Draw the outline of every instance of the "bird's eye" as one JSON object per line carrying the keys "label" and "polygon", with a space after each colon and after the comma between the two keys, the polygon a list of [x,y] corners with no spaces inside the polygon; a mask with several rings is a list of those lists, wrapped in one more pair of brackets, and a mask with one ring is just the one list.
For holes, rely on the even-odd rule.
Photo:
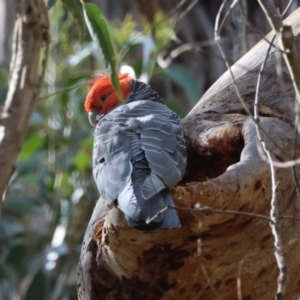
{"label": "bird's eye", "polygon": [[100,99],[101,99],[102,103],[103,102],[106,100],[107,96],[108,95],[102,95]]}

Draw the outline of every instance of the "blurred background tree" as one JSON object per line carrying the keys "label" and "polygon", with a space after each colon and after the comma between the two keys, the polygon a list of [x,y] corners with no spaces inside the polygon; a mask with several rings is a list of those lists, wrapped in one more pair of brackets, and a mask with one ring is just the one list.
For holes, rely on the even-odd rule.
{"label": "blurred background tree", "polygon": [[[39,105],[31,120],[26,140],[23,145],[16,168],[5,196],[0,223],[0,299],[52,300],[61,299],[77,299],[76,286],[76,271],[83,235],[94,205],[99,196],[92,179],[91,160],[93,130],[89,124],[83,106],[88,80],[93,74],[105,72],[105,66],[96,46],[91,40],[84,25],[80,2],[75,0],[48,0],[52,44],[45,82]],[[213,39],[215,18],[222,1],[134,0],[94,0],[108,20],[120,71],[132,72],[138,78],[151,84],[166,102],[169,107],[184,117],[216,79],[226,70]],[[240,1],[246,16],[259,32],[250,30],[236,5],[222,29],[222,42],[225,48],[227,57],[231,63],[235,62],[270,30],[256,0]],[[11,0],[0,0],[0,107],[4,102],[7,90],[12,39],[14,5]],[[288,4],[288,0],[275,0],[281,12]],[[299,7],[299,1],[295,0],[291,6],[289,12]],[[227,1],[228,8],[233,1]]]}

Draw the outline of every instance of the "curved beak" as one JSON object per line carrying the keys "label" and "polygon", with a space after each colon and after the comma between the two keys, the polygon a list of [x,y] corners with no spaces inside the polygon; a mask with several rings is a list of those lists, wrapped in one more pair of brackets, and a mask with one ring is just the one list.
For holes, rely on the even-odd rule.
{"label": "curved beak", "polygon": [[89,115],[89,120],[90,124],[94,127],[96,127],[96,126],[98,123],[102,116],[103,115],[98,114],[101,112],[96,110],[94,111],[89,112],[88,117]]}

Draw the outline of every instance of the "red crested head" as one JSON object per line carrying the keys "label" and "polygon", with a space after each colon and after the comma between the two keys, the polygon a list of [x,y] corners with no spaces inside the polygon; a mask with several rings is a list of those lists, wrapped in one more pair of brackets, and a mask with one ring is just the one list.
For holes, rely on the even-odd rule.
{"label": "red crested head", "polygon": [[[100,116],[109,113],[113,109],[121,103],[120,99],[115,91],[108,75],[103,75],[92,78],[92,79],[89,85],[89,91],[84,104],[86,110],[89,114],[90,121],[93,126],[97,126],[96,125]],[[131,92],[131,83],[133,79],[127,74],[122,74],[118,76],[119,78],[121,91],[125,100],[130,94]]]}

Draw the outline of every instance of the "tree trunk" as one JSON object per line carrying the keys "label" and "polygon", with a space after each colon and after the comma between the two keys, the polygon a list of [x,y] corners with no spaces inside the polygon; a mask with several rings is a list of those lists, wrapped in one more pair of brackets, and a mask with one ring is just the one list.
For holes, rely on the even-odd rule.
{"label": "tree trunk", "polygon": [[[14,31],[13,50],[12,58],[10,66],[10,73],[9,88],[3,110],[2,114],[0,114],[0,168],[1,172],[0,189],[0,209],[4,193],[14,169],[15,163],[28,127],[29,121],[37,103],[40,90],[43,82],[50,41],[47,9],[43,0],[15,0],[16,8],[16,18]],[[42,50],[45,46],[44,56],[41,55]],[[40,61],[42,61],[42,65],[40,69]]]}
{"label": "tree trunk", "polygon": [[[207,92],[198,104],[183,121],[188,149],[188,166],[184,179],[173,191],[173,198],[178,210],[182,225],[180,229],[162,229],[153,233],[139,232],[128,226],[121,212],[113,207],[107,207],[102,198],[98,201],[85,236],[79,266],[78,299],[238,299],[273,299],[277,292],[277,278],[279,273],[274,253],[274,238],[270,225],[270,215],[272,192],[270,167],[265,158],[252,120],[247,114],[236,94],[230,73],[226,72]],[[288,71],[283,62],[280,78],[276,73],[276,51],[272,47],[261,80],[259,108],[260,126],[263,130],[262,137],[275,161],[283,162],[293,158],[294,144],[294,103],[295,95]],[[283,255],[286,261],[288,278],[284,299],[296,299],[300,288],[299,272],[300,252],[299,236],[300,222],[293,218],[279,220],[280,235],[283,245]],[[266,41],[262,41],[236,63],[232,69],[239,90],[249,109],[253,111],[257,78],[261,64],[265,58],[269,45]],[[300,206],[291,168],[276,168],[276,176],[278,209],[280,216],[298,217]],[[286,20],[286,24],[292,25],[298,53],[300,53],[300,8]],[[274,33],[270,33],[266,39],[271,40]]]}

